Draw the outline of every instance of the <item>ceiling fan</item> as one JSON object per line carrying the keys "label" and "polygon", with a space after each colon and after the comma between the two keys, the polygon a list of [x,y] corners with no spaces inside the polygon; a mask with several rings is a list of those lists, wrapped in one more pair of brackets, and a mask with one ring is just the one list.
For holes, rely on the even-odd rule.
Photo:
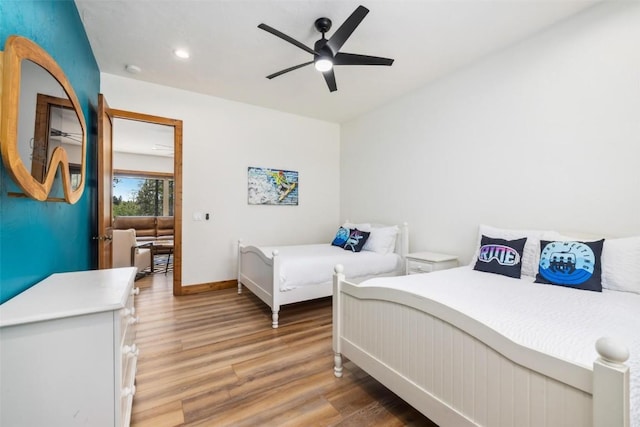
{"label": "ceiling fan", "polygon": [[[82,134],[81,132],[75,133],[71,132],[67,132],[53,128],[51,128],[50,131],[50,137],[58,137],[58,140],[62,141],[63,138],[66,138],[72,141],[77,143],[81,143],[82,141]],[[51,138],[52,140],[56,138]]]}
{"label": "ceiling fan", "polygon": [[258,27],[288,42],[313,55],[313,60],[277,72],[267,76],[268,80],[313,63],[315,68],[322,73],[330,92],[335,92],[337,88],[333,66],[342,65],[378,65],[391,66],[394,60],[387,58],[339,52],[340,49],[368,13],[368,9],[363,6],[359,6],[334,33],[327,41],[324,34],[330,30],[332,23],[330,19],[325,17],[319,18],[315,21],[315,28],[322,34],[322,38],[315,42],[313,49],[285,34],[263,23]]}

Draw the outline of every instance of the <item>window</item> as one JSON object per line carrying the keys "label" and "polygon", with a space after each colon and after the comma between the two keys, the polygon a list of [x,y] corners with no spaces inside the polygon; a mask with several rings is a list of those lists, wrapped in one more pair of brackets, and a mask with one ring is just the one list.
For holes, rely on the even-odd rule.
{"label": "window", "polygon": [[172,176],[152,176],[123,174],[115,173],[113,180],[113,216],[173,216],[174,192],[174,180]]}

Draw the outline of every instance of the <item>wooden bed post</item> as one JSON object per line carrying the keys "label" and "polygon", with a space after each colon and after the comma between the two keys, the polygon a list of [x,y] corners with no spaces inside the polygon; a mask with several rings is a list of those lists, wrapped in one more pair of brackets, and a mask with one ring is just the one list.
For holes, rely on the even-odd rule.
{"label": "wooden bed post", "polygon": [[241,263],[242,255],[241,251],[242,247],[242,241],[240,238],[238,241],[238,246],[237,267],[237,280],[238,294],[242,293],[241,272]]}
{"label": "wooden bed post", "polygon": [[334,267],[333,286],[332,316],[333,320],[333,339],[334,361],[334,375],[337,377],[342,377],[343,373],[342,359],[340,342],[342,329],[340,320],[341,304],[341,295],[340,291],[341,287],[341,282],[345,279],[344,268],[340,263]]}
{"label": "wooden bed post", "polygon": [[273,274],[272,281],[272,296],[273,300],[272,309],[272,328],[278,328],[279,313],[280,305],[280,262],[279,252],[277,249],[272,252],[273,267],[272,270]]}
{"label": "wooden bed post", "polygon": [[611,426],[630,427],[630,401],[629,378],[629,367],[623,363],[629,358],[629,352],[627,348],[611,338],[603,337],[596,342],[596,349],[600,357],[594,362],[593,371],[593,427],[606,427]]}

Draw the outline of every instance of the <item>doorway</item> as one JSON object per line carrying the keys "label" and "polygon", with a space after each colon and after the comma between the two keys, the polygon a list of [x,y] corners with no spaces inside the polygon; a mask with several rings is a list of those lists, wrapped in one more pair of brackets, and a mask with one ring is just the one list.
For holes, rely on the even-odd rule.
{"label": "doorway", "polygon": [[[173,216],[173,295],[182,295],[181,267],[182,263],[182,121],[173,119],[114,109],[109,109],[112,122],[112,143],[111,152],[104,154],[112,159],[111,182],[114,177],[127,177],[143,179],[146,193],[152,193],[155,187],[155,202],[147,203],[139,203],[131,201],[126,195],[113,191],[109,199],[110,210],[114,213],[114,202],[120,203],[127,202],[129,208],[139,210],[130,212],[134,215],[151,215],[159,217]],[[117,206],[125,210],[126,206]],[[113,184],[109,183],[114,190]]]}

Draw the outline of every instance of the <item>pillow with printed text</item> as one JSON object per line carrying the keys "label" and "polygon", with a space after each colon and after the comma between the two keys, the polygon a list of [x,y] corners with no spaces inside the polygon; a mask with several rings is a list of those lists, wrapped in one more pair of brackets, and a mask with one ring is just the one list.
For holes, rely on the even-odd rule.
{"label": "pillow with printed text", "polygon": [[577,289],[601,292],[602,288],[601,278],[602,272],[601,256],[604,243],[604,239],[596,241],[587,242],[577,241],[551,241],[541,240],[540,245],[541,250],[540,254],[539,271],[534,282],[568,287]]}
{"label": "pillow with printed text", "polygon": [[481,224],[478,229],[476,252],[471,261],[471,266],[473,267],[478,257],[481,237],[483,235],[488,237],[509,240],[514,240],[523,238],[527,238],[522,257],[522,262],[521,275],[528,276],[535,278],[538,269],[539,245],[540,240],[547,231],[543,230],[523,229],[511,229],[499,228],[483,224]]}
{"label": "pillow with printed text", "polygon": [[492,238],[482,235],[481,242],[474,269],[478,271],[493,273],[515,278],[521,278],[522,262],[525,244],[528,238],[523,238],[515,240],[508,240],[496,238]]}

